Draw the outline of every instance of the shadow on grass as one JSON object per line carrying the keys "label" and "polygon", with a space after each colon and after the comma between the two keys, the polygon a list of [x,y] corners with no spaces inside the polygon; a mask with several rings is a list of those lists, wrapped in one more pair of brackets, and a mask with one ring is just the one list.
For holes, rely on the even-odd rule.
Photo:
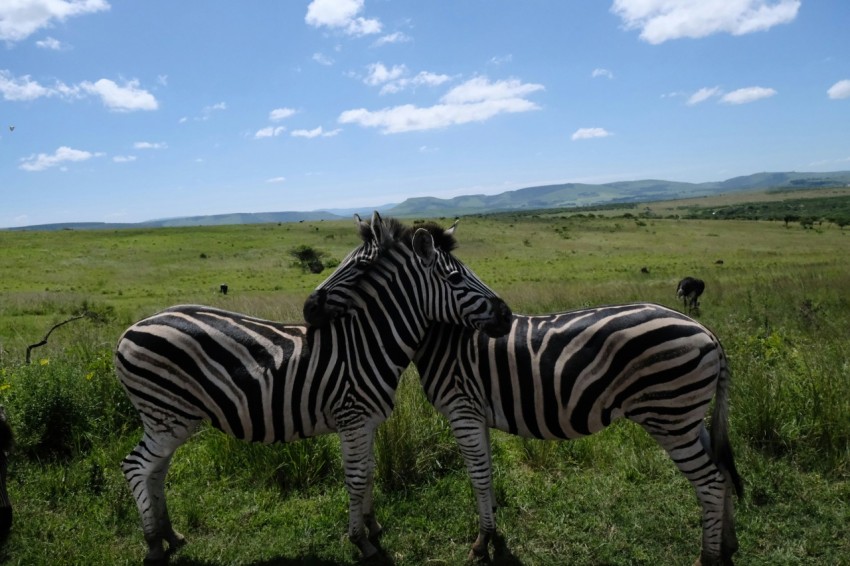
{"label": "shadow on grass", "polygon": [[521,560],[514,555],[508,547],[505,538],[497,532],[492,536],[492,542],[494,549],[492,564],[494,566],[523,566],[524,564]]}
{"label": "shadow on grass", "polygon": [[[366,566],[393,566],[394,562],[378,544],[379,551],[377,555],[367,560],[343,561],[328,559],[312,555],[308,555],[299,557],[280,557],[249,563],[252,566],[346,566],[354,563]],[[182,558],[177,554],[167,562],[172,566],[218,566],[218,563],[188,558]]]}
{"label": "shadow on grass", "polygon": [[[309,555],[295,558],[282,557],[248,563],[252,566],[344,566],[352,563],[326,559]],[[172,566],[220,566],[220,563],[207,561],[191,559],[182,559],[178,556],[168,561],[168,564]]]}

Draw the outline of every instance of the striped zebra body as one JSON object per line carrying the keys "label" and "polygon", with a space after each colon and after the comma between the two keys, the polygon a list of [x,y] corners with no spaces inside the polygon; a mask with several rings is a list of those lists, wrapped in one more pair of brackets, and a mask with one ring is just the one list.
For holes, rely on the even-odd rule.
{"label": "striped zebra body", "polygon": [[[598,432],[622,416],[640,424],[663,447],[694,486],[703,509],[702,564],[730,562],[736,547],[730,486],[741,489],[727,435],[728,369],[722,347],[710,331],[685,315],[658,305],[646,303],[604,307],[540,316],[514,316],[510,333],[498,339],[456,326],[436,324],[414,357],[427,398],[450,422],[468,467],[478,502],[480,531],[470,556],[488,556],[488,541],[495,530],[489,427],[525,437],[548,439],[574,439]],[[710,438],[703,420],[713,397],[717,396]]]}
{"label": "striped zebra body", "polygon": [[165,502],[164,481],[173,452],[205,421],[239,439],[262,443],[285,442],[332,432],[340,433],[346,484],[349,494],[349,537],[367,557],[378,552],[368,537],[376,537],[382,528],[374,518],[372,502],[373,446],[375,428],[391,414],[398,379],[426,334],[425,330],[434,320],[507,331],[510,310],[468,270],[452,282],[436,265],[462,265],[447,252],[434,246],[434,236],[442,236],[442,229],[417,231],[418,236],[391,220],[387,224],[376,214],[371,225],[359,224],[364,243],[350,254],[304,305],[308,325],[287,325],[208,307],[189,305],[175,306],[134,324],[120,337],[115,356],[116,373],[143,420],[144,438],[124,460],[121,466],[138,505],[149,550],[145,561],[161,561],[165,556],[163,541],[172,549],[182,545],[185,539],[173,529]]}

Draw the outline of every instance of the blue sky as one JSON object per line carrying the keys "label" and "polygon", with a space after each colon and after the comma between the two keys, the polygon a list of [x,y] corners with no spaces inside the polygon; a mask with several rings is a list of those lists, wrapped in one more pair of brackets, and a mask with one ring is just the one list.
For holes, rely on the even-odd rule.
{"label": "blue sky", "polygon": [[449,197],[565,182],[601,182],[655,178],[690,182],[713,181],[763,171],[826,171],[850,169],[850,3],[845,0],[460,0],[435,3],[393,0],[235,1],[213,0],[1,0],[0,5],[0,227],[72,221],[132,222],[189,215],[377,206],[415,196]]}

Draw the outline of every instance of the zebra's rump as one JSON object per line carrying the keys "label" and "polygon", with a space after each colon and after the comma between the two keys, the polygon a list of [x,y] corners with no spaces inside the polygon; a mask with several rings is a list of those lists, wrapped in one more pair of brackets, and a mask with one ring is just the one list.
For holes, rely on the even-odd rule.
{"label": "zebra's rump", "polygon": [[156,418],[151,412],[170,412],[174,417],[186,421],[208,419],[216,427],[238,438],[262,442],[272,442],[310,436],[322,418],[311,391],[313,372],[306,372],[311,352],[306,327],[287,325],[208,307],[190,305],[173,307],[141,321],[130,327],[120,339],[116,353],[116,365],[119,377],[140,412]]}

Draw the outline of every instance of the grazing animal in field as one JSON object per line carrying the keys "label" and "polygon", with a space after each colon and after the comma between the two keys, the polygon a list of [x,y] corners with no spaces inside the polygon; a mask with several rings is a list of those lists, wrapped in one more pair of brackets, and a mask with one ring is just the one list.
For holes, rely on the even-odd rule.
{"label": "grazing animal in field", "polygon": [[13,515],[11,502],[7,490],[7,475],[8,455],[12,448],[14,440],[12,430],[8,423],[4,409],[0,406],[0,541],[4,540],[8,537],[12,524]]}
{"label": "grazing animal in field", "polygon": [[693,311],[699,309],[699,298],[704,291],[705,285],[703,280],[691,277],[685,277],[677,284],[677,298],[683,300],[683,308],[689,311]]}
{"label": "grazing animal in field", "polygon": [[641,268],[641,273],[648,274],[650,273],[650,271],[648,267],[645,266]]}
{"label": "grazing animal in field", "polygon": [[340,434],[346,488],[349,494],[349,538],[367,558],[379,552],[372,542],[382,531],[373,511],[372,490],[374,464],[373,444],[376,427],[390,415],[398,382],[431,323],[442,322],[469,326],[497,336],[510,329],[511,309],[450,252],[454,245],[454,226],[446,231],[432,223],[413,230],[392,219],[383,220],[376,211],[370,224],[357,219],[362,242],[305,301],[304,314],[308,325],[287,325],[208,307],[192,305],[175,306],[134,324],[121,336],[114,359],[118,377],[141,418],[145,435],[133,451],[123,460],[122,468],[137,503],[148,548],[146,562],[164,560],[164,540],[171,550],[184,544],[184,537],[174,530],[166,507],[165,478],[174,451],[205,421],[236,438],[262,443],[285,442],[332,432]]}
{"label": "grazing animal in field", "polygon": [[[738,546],[734,524],[732,489],[742,496],[742,484],[735,465],[727,431],[729,375],[726,358],[718,339],[698,322],[674,310],[654,304],[639,303],[536,316],[514,315],[511,331],[498,339],[456,325],[434,324],[414,358],[427,398],[449,421],[470,475],[479,513],[479,533],[470,553],[470,559],[489,559],[488,542],[496,531],[489,427],[524,437],[543,439],[574,439],[598,432],[623,416],[639,424],[664,448],[695,489],[702,508],[702,564],[729,564]],[[715,402],[710,433],[703,420],[714,396]]]}
{"label": "grazing animal in field", "polygon": [[228,291],[228,285],[224,283],[222,284],[220,284],[219,289],[220,293],[224,295],[227,295]]}

